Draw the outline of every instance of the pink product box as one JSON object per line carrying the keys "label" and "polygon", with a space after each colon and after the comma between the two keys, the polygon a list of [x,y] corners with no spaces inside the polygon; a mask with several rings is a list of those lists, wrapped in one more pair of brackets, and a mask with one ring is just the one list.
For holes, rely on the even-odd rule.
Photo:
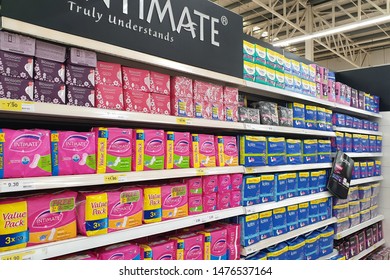
{"label": "pink product box", "polygon": [[200,100],[194,100],[195,114],[195,118],[207,119],[211,120],[212,118],[212,103],[206,101]]}
{"label": "pink product box", "polygon": [[358,93],[358,109],[365,110],[365,96],[364,92],[360,91]]}
{"label": "pink product box", "polygon": [[224,109],[224,104],[220,102],[213,102],[211,103],[212,107],[211,109],[212,113],[212,120],[216,120],[223,121],[225,120]]}
{"label": "pink product box", "polygon": [[204,213],[209,212],[216,211],[217,209],[217,194],[215,193],[211,193],[213,194],[204,194],[203,197],[203,211]]}
{"label": "pink product box", "polygon": [[336,86],[335,81],[331,80],[328,80],[328,101],[333,102],[337,101],[336,100]]}
{"label": "pink product box", "polygon": [[344,104],[348,106],[352,105],[351,104],[351,98],[352,92],[352,88],[346,85],[345,88],[345,102]]}
{"label": "pink product box", "polygon": [[195,215],[203,213],[203,199],[202,195],[193,195],[188,197],[188,209],[189,215]]}
{"label": "pink product box", "polygon": [[186,117],[193,118],[194,116],[194,103],[192,98],[182,97],[171,96],[171,114],[175,116]]}
{"label": "pink product box", "polygon": [[83,87],[90,88],[94,88],[95,86],[95,72],[94,68],[90,67],[80,66],[76,66],[71,64],[67,64],[66,67],[66,83],[67,85]]}
{"label": "pink product box", "polygon": [[37,80],[55,83],[64,83],[65,81],[65,65],[62,63],[54,61],[38,58],[36,58],[34,64],[34,79]]}
{"label": "pink product box", "polygon": [[151,113],[154,114],[170,115],[171,113],[171,106],[170,101],[171,99],[169,95],[164,95],[155,93],[151,93]]}
{"label": "pink product box", "polygon": [[185,179],[188,187],[188,193],[190,197],[193,196],[195,196],[202,195],[203,191],[202,186],[202,177],[195,177],[191,178]]}
{"label": "pink product box", "polygon": [[150,71],[146,70],[138,69],[134,68],[122,67],[123,84],[123,88],[126,90],[133,90],[137,91],[150,92]]}
{"label": "pink product box", "polygon": [[3,31],[0,31],[0,49],[6,51],[13,52],[24,55],[31,56],[31,57],[35,55],[36,39],[20,35],[7,32]]}
{"label": "pink product box", "polygon": [[237,190],[241,190],[242,186],[243,178],[243,174],[238,173],[236,174],[231,174],[232,190],[232,191]]}
{"label": "pink product box", "polygon": [[126,243],[121,243],[123,244],[115,244],[107,247],[101,248],[96,251],[97,256],[99,260],[140,260],[140,248],[138,245]]}
{"label": "pink product box", "polygon": [[176,260],[176,250],[177,242],[174,240],[159,240],[161,241],[157,241],[149,243],[145,245],[141,245],[141,259],[150,260]]}
{"label": "pink product box", "polygon": [[55,44],[49,43],[42,41],[38,40],[36,41],[35,50],[35,57],[56,62],[64,63],[64,62],[66,58],[66,47]]}
{"label": "pink product box", "polygon": [[0,50],[0,74],[3,75],[16,78],[29,79],[33,79],[33,68],[34,60],[32,56],[28,56],[9,52],[3,51]]}
{"label": "pink product box", "polygon": [[191,234],[179,235],[177,239],[181,239],[183,243],[179,245],[178,243],[178,246],[183,249],[182,253],[182,257],[180,257],[180,259],[187,260],[203,260],[204,256],[204,245],[205,239],[204,235],[196,233],[189,233]]}
{"label": "pink product box", "polygon": [[227,104],[238,105],[238,98],[239,92],[237,88],[225,87],[223,89],[223,100],[224,104]]}
{"label": "pink product box", "polygon": [[323,87],[321,83],[317,82],[316,85],[316,97],[318,98],[322,98],[323,94]]}
{"label": "pink product box", "polygon": [[241,191],[232,191],[231,194],[231,206],[232,208],[241,206],[241,197],[242,199]]}
{"label": "pink product box", "polygon": [[150,72],[150,88],[151,92],[156,93],[164,94],[166,95],[170,95],[170,76],[168,75],[156,72]]}
{"label": "pink product box", "polygon": [[322,88],[321,95],[321,99],[325,100],[329,100],[329,88],[328,84],[321,84]]}
{"label": "pink product box", "polygon": [[210,194],[218,192],[218,175],[211,175],[207,176],[203,176],[202,178],[202,182],[203,194]]}
{"label": "pink product box", "polygon": [[96,101],[95,103],[97,108],[109,109],[118,110],[123,110],[124,108],[123,95],[123,91],[121,87],[119,87],[108,85],[104,85],[100,84],[96,86]]}
{"label": "pink product box", "polygon": [[171,77],[171,84],[170,82],[171,88],[171,96],[182,97],[191,98],[192,100],[193,96],[193,80],[189,78],[181,76],[174,76],[176,77]]}
{"label": "pink product box", "polygon": [[359,253],[367,249],[366,246],[366,238],[365,233],[366,232],[362,231],[358,233],[358,239]]}
{"label": "pink product box", "polygon": [[222,210],[230,208],[231,202],[231,194],[230,192],[227,192],[223,193],[217,193],[217,210]]}
{"label": "pink product box", "polygon": [[91,51],[89,51],[77,48],[70,48],[69,55],[69,62],[74,65],[77,65],[89,67],[96,68],[97,62],[97,56],[95,52]]}
{"label": "pink product box", "polygon": [[212,97],[212,84],[195,80],[193,82],[193,89],[194,99],[200,101],[207,101],[207,102],[212,100],[211,95]]}
{"label": "pink product box", "polygon": [[124,92],[125,104],[125,110],[131,112],[151,113],[151,103],[152,103],[151,99],[151,95],[152,94],[140,91],[125,90]]}
{"label": "pink product box", "polygon": [[26,101],[33,101],[34,89],[34,83],[32,80],[28,80],[4,76],[0,76],[0,98],[13,99],[21,100]]}
{"label": "pink product box", "polygon": [[37,102],[49,103],[58,104],[66,104],[66,89],[65,84],[61,84],[39,81],[35,81],[34,86],[34,101]]}
{"label": "pink product box", "polygon": [[66,87],[67,93],[67,104],[70,105],[86,107],[95,107],[95,90],[88,88],[79,87],[75,86],[68,86]]}
{"label": "pink product box", "polygon": [[225,104],[224,106],[224,110],[225,120],[231,122],[238,122],[238,105]]}
{"label": "pink product box", "polygon": [[99,61],[97,63],[97,67],[95,71],[95,84],[98,85],[106,85],[118,87],[122,87],[122,69],[120,64],[111,63]]}
{"label": "pink product box", "polygon": [[356,89],[352,89],[351,92],[351,104],[350,102],[351,107],[358,108],[358,91]]}
{"label": "pink product box", "polygon": [[226,175],[218,175],[218,193],[230,192],[232,188],[231,176],[228,174],[224,174]]}

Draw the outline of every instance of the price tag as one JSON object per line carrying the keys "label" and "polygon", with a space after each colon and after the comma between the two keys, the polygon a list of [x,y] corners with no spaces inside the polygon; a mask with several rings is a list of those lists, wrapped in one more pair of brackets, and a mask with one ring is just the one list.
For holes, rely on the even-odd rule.
{"label": "price tag", "polygon": [[245,124],[245,129],[250,130],[254,130],[254,128],[252,124]]}
{"label": "price tag", "polygon": [[0,100],[0,109],[2,110],[20,112],[34,112],[34,104],[33,102],[29,102],[16,100]]}
{"label": "price tag", "polygon": [[7,181],[5,182],[3,182],[2,185],[1,191],[3,192],[7,192],[22,191],[28,189],[34,189],[34,183],[29,181]]}
{"label": "price tag", "polygon": [[104,183],[106,184],[110,184],[124,182],[126,181],[126,175],[122,174],[112,174],[108,175],[105,175],[104,178]]}
{"label": "price tag", "polygon": [[200,218],[196,218],[194,221],[195,224],[201,223],[201,219]]}
{"label": "price tag", "polygon": [[196,176],[205,176],[206,174],[206,170],[204,169],[196,169]]}
{"label": "price tag", "polygon": [[115,112],[108,111],[107,114],[106,112],[108,118],[115,119],[124,120],[125,118],[126,117],[122,114]]}
{"label": "price tag", "polygon": [[29,255],[32,255],[36,252],[34,251],[30,251],[26,252],[17,254],[12,254],[1,257],[1,260],[30,260],[33,258]]}
{"label": "price tag", "polygon": [[341,239],[342,238],[341,234],[338,234],[337,237],[337,239]]}
{"label": "price tag", "polygon": [[245,168],[245,173],[250,174],[254,173],[255,172],[254,168]]}
{"label": "price tag", "polygon": [[181,117],[177,118],[176,119],[177,124],[184,125],[189,125],[191,122],[189,118],[179,118]]}

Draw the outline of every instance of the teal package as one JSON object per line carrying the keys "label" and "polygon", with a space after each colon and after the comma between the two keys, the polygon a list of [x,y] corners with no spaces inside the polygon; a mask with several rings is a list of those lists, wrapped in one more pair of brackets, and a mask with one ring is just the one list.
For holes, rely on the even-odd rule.
{"label": "teal package", "polygon": [[299,172],[298,175],[298,186],[297,191],[298,189],[298,195],[301,196],[309,195],[310,193],[310,173],[308,172]]}
{"label": "teal package", "polygon": [[300,203],[298,206],[298,213],[299,227],[304,227],[308,225],[309,223],[309,202],[304,202],[306,203]]}
{"label": "teal package", "polygon": [[331,141],[329,140],[318,140],[318,158],[317,162],[320,163],[330,163],[332,162],[331,155]]}
{"label": "teal package", "polygon": [[260,202],[260,177],[252,176],[244,176],[243,181],[243,186],[241,191],[242,195],[242,205],[245,206],[249,206],[257,204],[261,203]]}
{"label": "teal package", "polygon": [[319,171],[318,184],[318,188],[319,192],[327,191],[326,190],[327,186],[327,182],[329,175],[329,174],[328,170],[321,170]]}
{"label": "teal package", "polygon": [[318,159],[318,140],[314,139],[308,139],[303,141],[303,163],[306,164],[310,164],[317,163]]}
{"label": "teal package", "polygon": [[240,150],[240,164],[247,167],[260,166],[266,166],[266,161],[267,141],[266,137],[258,136],[240,136],[240,142],[239,140]]}
{"label": "teal package", "polygon": [[320,172],[318,171],[314,171],[310,172],[310,187],[309,185],[310,194],[315,194],[319,192],[319,182]]}
{"label": "teal package", "polygon": [[320,254],[320,249],[319,238],[320,232],[316,231],[313,231],[312,233],[305,235],[306,239],[305,252],[307,261],[308,260],[315,260],[319,258]]}
{"label": "teal package", "polygon": [[289,260],[304,260],[306,259],[305,250],[305,244],[306,242],[304,238],[302,237],[296,237],[296,238],[289,240],[287,243],[289,247]]}
{"label": "teal package", "polygon": [[333,227],[332,226],[328,226],[324,228],[319,230],[320,234],[319,244],[320,250],[320,256],[324,256],[332,253],[333,249],[334,234],[335,232]]}
{"label": "teal package", "polygon": [[274,236],[278,236],[286,233],[288,229],[287,228],[287,212],[286,207],[282,207],[273,210],[272,218],[273,230],[273,234]]}
{"label": "teal package", "polygon": [[275,187],[276,185],[275,197],[274,199],[276,202],[281,201],[287,198],[287,174],[276,174],[275,179]]}
{"label": "teal package", "polygon": [[298,196],[298,173],[288,173],[287,176],[287,197],[290,198]]}
{"label": "teal package", "polygon": [[286,142],[284,137],[268,137],[267,140],[267,162],[268,166],[275,166],[284,165],[287,163],[286,160]]}
{"label": "teal package", "polygon": [[259,213],[259,219],[260,231],[259,235],[261,241],[262,240],[269,238],[273,236],[273,217],[271,209],[270,211],[267,211]]}
{"label": "teal package", "polygon": [[260,229],[259,228],[259,218],[258,220],[259,215],[257,213],[252,215],[240,216],[239,218],[239,222],[241,230],[241,235],[240,239],[241,245],[245,247],[248,246],[258,243],[260,241],[259,236]]}
{"label": "teal package", "polygon": [[314,201],[310,201],[309,206],[309,224],[313,224],[318,222],[319,220],[319,200],[312,200]]}
{"label": "teal package", "polygon": [[302,156],[302,142],[301,140],[287,139],[286,142],[286,154],[287,164],[301,164],[303,163]]}
{"label": "teal package", "polygon": [[291,206],[287,206],[287,223],[288,231],[292,231],[299,228],[298,209],[298,205],[289,205]]}
{"label": "teal package", "polygon": [[287,260],[288,258],[288,246],[286,242],[282,242],[278,244],[267,248],[267,260]]}
{"label": "teal package", "polygon": [[261,175],[260,180],[260,192],[259,196],[260,202],[258,203],[266,203],[274,201],[275,191],[275,175],[271,174],[273,175]]}

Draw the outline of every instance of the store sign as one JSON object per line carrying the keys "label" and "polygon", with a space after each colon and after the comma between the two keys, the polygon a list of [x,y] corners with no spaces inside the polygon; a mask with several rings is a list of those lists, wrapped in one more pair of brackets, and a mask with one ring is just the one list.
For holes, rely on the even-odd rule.
{"label": "store sign", "polygon": [[211,70],[239,77],[242,77],[242,18],[237,15],[206,0],[54,0],[3,0],[1,14],[4,16],[48,28],[130,49]]}

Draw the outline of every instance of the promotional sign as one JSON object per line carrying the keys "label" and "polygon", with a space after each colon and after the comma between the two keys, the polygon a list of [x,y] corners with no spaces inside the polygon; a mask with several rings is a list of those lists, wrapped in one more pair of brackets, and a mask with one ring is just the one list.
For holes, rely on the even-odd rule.
{"label": "promotional sign", "polygon": [[217,5],[206,0],[54,0],[1,0],[1,15],[10,18],[74,35],[161,57],[187,64],[238,77],[242,77],[242,18],[235,14]]}
{"label": "promotional sign", "polygon": [[333,166],[328,183],[327,189],[335,196],[341,199],[346,199],[348,196],[349,189],[352,176],[352,172],[354,164],[354,161],[346,154],[340,151],[338,151],[334,160]]}

